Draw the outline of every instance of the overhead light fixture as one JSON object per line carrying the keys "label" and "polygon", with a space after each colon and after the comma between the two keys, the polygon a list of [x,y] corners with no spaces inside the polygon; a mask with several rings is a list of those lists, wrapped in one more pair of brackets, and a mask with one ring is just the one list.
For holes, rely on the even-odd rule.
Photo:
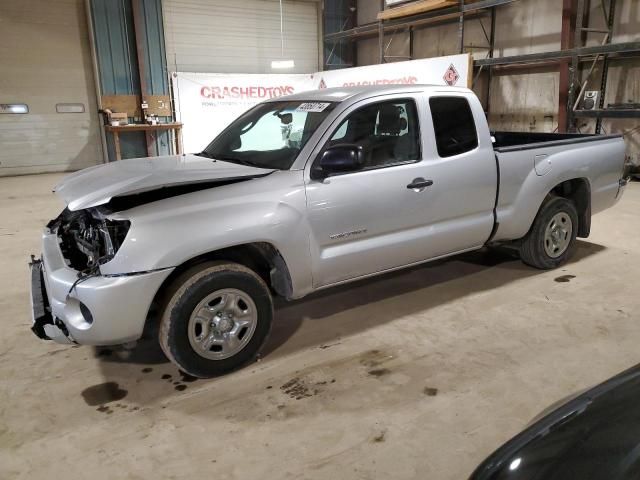
{"label": "overhead light fixture", "polygon": [[281,51],[280,60],[275,60],[271,62],[271,69],[287,69],[294,68],[295,65],[294,60],[284,60],[284,40],[283,17],[282,0],[279,0],[280,16],[280,29]]}
{"label": "overhead light fixture", "polygon": [[0,114],[26,114],[30,111],[26,104],[21,104],[17,103],[15,104],[0,104]]}
{"label": "overhead light fixture", "polygon": [[274,69],[285,69],[294,68],[295,65],[294,60],[275,60],[271,62],[271,68]]}

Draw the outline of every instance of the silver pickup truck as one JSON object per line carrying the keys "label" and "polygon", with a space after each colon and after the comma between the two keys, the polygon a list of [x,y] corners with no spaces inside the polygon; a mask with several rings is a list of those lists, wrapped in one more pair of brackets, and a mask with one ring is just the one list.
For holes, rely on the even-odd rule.
{"label": "silver pickup truck", "polygon": [[[236,119],[199,154],[127,160],[89,168],[67,176],[54,190],[68,205],[44,230],[41,259],[32,259],[33,331],[41,338],[69,344],[111,345],[138,340],[147,321],[159,321],[159,343],[170,360],[187,373],[204,378],[229,371],[256,357],[270,330],[273,314],[272,295],[294,300],[320,289],[490,245],[508,244],[519,249],[522,260],[535,268],[552,269],[566,261],[574,251],[576,237],[589,236],[591,215],[614,205],[623,194],[625,146],[621,136],[602,136],[490,132],[480,102],[469,89],[432,86],[393,86],[327,89],[278,98],[258,105]],[[160,320],[148,315],[152,306],[159,307]]]}

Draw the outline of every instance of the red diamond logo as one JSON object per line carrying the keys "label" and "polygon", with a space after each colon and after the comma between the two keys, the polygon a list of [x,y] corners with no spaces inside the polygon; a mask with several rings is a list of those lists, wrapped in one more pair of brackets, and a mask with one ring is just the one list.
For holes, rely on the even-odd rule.
{"label": "red diamond logo", "polygon": [[451,64],[446,71],[443,78],[446,84],[450,86],[452,86],[456,84],[460,77],[458,73],[453,64]]}
{"label": "red diamond logo", "polygon": [[321,80],[319,84],[318,89],[323,89],[327,88],[326,84],[324,80],[324,79],[321,78]]}

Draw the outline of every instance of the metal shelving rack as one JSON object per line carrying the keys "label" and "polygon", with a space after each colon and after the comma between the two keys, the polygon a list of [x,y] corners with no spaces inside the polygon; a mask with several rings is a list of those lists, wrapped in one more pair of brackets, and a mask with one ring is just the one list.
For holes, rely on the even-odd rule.
{"label": "metal shelving rack", "polygon": [[[386,55],[389,44],[385,46],[384,39],[385,34],[405,31],[409,32],[409,45],[410,55],[401,59],[412,59],[413,47],[413,30],[417,28],[426,28],[451,23],[458,23],[458,49],[461,54],[465,51],[464,38],[464,20],[472,18],[480,19],[489,15],[493,21],[489,34],[482,23],[482,27],[488,44],[485,48],[489,51],[493,50],[495,15],[495,8],[518,0],[483,0],[465,4],[464,0],[459,0],[459,5],[401,18],[388,20],[383,20],[342,30],[324,35],[324,41],[334,45],[341,41],[351,41],[364,38],[378,37],[379,49],[379,63],[384,63],[389,59],[398,59],[399,57]],[[385,1],[381,0],[381,9],[385,8]],[[348,23],[356,24],[352,18]],[[477,45],[472,48],[481,48]]]}
{"label": "metal shelving rack", "polygon": [[[608,10],[605,4],[605,0],[601,0],[602,15],[608,28],[602,29],[591,28],[587,26],[577,27],[575,33],[575,44],[578,45],[584,42],[585,33],[592,32],[604,34],[602,45],[604,49],[602,54],[595,56],[579,91],[577,90],[579,57],[575,55],[572,58],[572,66],[570,72],[570,101],[569,116],[569,125],[572,126],[575,122],[575,118],[596,118],[595,134],[600,134],[602,130],[602,119],[607,118],[640,118],[640,110],[636,104],[628,108],[608,108],[604,106],[609,70],[612,54],[621,55],[638,52],[633,44],[628,44],[626,49],[610,52],[608,48],[613,46],[612,42],[614,27],[616,0],[608,0]],[[602,62],[600,84],[597,109],[586,110],[578,108],[589,79],[592,75],[598,62]],[[577,20],[584,22],[585,10],[585,0],[578,0],[577,9]],[[577,98],[573,98],[576,91],[578,91]]]}
{"label": "metal shelving rack", "polygon": [[[613,43],[614,24],[616,0],[591,0],[602,2],[602,9],[607,29],[594,29],[585,24],[587,0],[563,0],[562,49],[554,51],[494,58],[496,8],[518,0],[482,0],[465,4],[464,0],[460,0],[458,5],[415,15],[358,26],[324,35],[324,39],[327,43],[356,40],[362,38],[378,37],[380,63],[400,58],[386,55],[389,43],[385,47],[384,34],[409,31],[409,56],[401,59],[413,59],[413,31],[417,28],[426,28],[453,22],[458,22],[458,51],[463,54],[466,50],[484,48],[488,51],[486,58],[474,61],[474,83],[484,70],[488,72],[489,80],[487,89],[491,87],[491,78],[495,67],[509,67],[522,68],[552,65],[557,65],[561,72],[559,116],[559,131],[575,130],[575,119],[581,117],[597,118],[596,132],[600,134],[603,118],[640,118],[640,108],[604,108],[610,60],[634,57],[640,55],[640,42]],[[578,109],[584,88],[577,89],[581,64],[591,64],[582,85],[586,84],[599,62],[603,63],[598,108],[593,110]],[[487,41],[487,46],[464,46],[465,20],[478,17]],[[602,33],[604,37],[602,45],[584,47],[584,40],[588,32]],[[482,21],[489,14],[491,19],[491,26],[488,33]],[[487,92],[487,112],[489,109],[489,92]],[[384,0],[380,2],[384,10]],[[353,18],[350,24],[355,25]]]}

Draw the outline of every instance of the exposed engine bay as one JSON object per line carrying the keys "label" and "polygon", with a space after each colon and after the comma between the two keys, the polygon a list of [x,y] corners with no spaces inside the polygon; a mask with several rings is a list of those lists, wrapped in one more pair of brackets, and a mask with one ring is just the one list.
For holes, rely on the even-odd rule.
{"label": "exposed engine bay", "polygon": [[271,172],[262,175],[230,178],[168,186],[156,189],[111,198],[107,203],[94,207],[77,210],[65,209],[58,217],[47,224],[47,228],[58,236],[60,240],[60,248],[68,265],[84,275],[97,274],[99,266],[112,259],[124,241],[131,224],[129,220],[112,220],[107,217],[111,214],[168,198],[240,182],[267,175]]}
{"label": "exposed engine bay", "polygon": [[49,222],[47,226],[51,233],[56,233],[60,240],[60,246],[62,254],[70,267],[83,273],[91,273],[96,271],[100,265],[105,263],[112,259],[122,244],[130,227],[130,222],[125,220],[111,220],[105,217],[106,213],[98,208],[89,208],[84,210],[72,211],[66,209],[55,219]]}

